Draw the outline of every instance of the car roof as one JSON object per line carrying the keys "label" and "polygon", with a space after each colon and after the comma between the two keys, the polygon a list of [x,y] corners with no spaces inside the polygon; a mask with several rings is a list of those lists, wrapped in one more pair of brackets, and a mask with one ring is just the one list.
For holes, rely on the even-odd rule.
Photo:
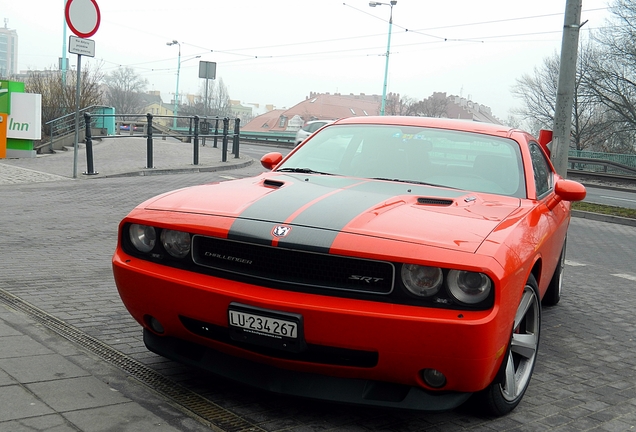
{"label": "car roof", "polygon": [[315,120],[308,121],[304,124],[312,124],[317,122],[330,123],[334,122],[335,120],[317,119]]}
{"label": "car roof", "polygon": [[503,137],[510,137],[512,133],[518,130],[502,125],[464,120],[440,118],[405,116],[363,116],[358,117],[350,117],[338,120],[334,124],[354,124],[408,126],[430,127],[435,128],[456,130],[468,132],[482,133],[492,135]]}

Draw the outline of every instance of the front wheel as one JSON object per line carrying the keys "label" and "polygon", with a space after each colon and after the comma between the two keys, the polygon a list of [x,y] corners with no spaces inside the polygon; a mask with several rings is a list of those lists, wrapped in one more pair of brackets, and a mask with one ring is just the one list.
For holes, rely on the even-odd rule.
{"label": "front wheel", "polygon": [[502,416],[513,410],[520,402],[529,384],[536,361],[539,342],[541,319],[541,306],[536,279],[531,275],[524,287],[522,297],[515,316],[512,335],[507,354],[495,379],[486,389],[476,395],[478,401],[492,414],[496,416]]}

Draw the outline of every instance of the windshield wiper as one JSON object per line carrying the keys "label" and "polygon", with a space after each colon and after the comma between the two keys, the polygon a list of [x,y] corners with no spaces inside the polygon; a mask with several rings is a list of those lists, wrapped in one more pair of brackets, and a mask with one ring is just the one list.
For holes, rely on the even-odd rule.
{"label": "windshield wiper", "polygon": [[437,187],[446,187],[453,188],[451,187],[438,184],[423,182],[422,181],[408,180],[393,178],[372,178],[372,180],[391,181],[399,182],[404,183],[410,183],[414,184],[430,186]]}
{"label": "windshield wiper", "polygon": [[324,172],[316,171],[309,168],[282,168],[278,170],[275,171],[280,172],[292,172],[296,173],[313,174],[328,175],[332,175],[334,174]]}

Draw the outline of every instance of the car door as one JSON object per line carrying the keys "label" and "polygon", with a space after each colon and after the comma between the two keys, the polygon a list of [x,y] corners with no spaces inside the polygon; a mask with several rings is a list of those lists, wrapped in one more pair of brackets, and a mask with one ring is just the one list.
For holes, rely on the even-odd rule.
{"label": "car door", "polygon": [[543,238],[540,243],[541,256],[543,261],[542,274],[540,281],[540,288],[542,292],[546,287],[548,282],[556,267],[566,234],[569,222],[569,215],[570,203],[556,200],[554,188],[555,176],[552,166],[544,152],[536,142],[530,142],[529,147],[533,169],[537,200],[540,200],[541,217],[547,225],[541,229]]}

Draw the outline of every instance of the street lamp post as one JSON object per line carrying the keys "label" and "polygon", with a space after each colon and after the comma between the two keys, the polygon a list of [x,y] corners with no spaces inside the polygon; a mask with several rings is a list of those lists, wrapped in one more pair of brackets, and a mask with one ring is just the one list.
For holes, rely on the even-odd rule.
{"label": "street lamp post", "polygon": [[380,113],[381,117],[385,115],[386,98],[389,60],[391,40],[392,24],[392,12],[393,6],[397,5],[397,0],[391,0],[390,3],[385,3],[373,1],[368,2],[370,7],[374,7],[382,5],[386,5],[390,6],[390,13],[387,48],[386,54],[384,78],[382,98]]}
{"label": "street lamp post", "polygon": [[176,129],[177,125],[178,105],[179,83],[180,70],[181,60],[181,54],[180,43],[175,40],[165,43],[169,46],[178,45],[178,63],[177,74],[176,87],[174,103],[174,110],[173,129]]}

